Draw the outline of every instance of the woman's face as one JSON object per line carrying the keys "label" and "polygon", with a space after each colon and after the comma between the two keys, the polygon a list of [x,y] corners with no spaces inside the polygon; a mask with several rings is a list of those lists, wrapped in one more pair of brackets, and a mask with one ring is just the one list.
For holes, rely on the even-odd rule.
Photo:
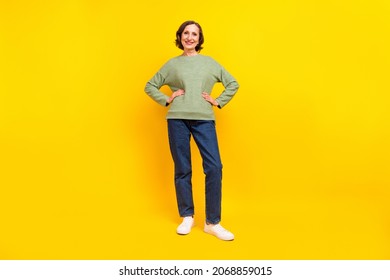
{"label": "woman's face", "polygon": [[185,51],[188,51],[195,50],[195,47],[198,45],[199,41],[199,28],[194,24],[189,24],[191,25],[187,25],[181,35],[181,42]]}

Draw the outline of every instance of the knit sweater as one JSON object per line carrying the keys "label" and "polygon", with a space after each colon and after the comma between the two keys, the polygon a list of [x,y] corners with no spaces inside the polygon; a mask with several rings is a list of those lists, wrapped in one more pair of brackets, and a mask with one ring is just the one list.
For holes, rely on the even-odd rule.
{"label": "knit sweater", "polygon": [[198,54],[194,56],[178,56],[171,59],[164,64],[160,69],[147,83],[145,87],[145,92],[154,100],[161,105],[167,106],[167,101],[169,97],[160,91],[161,86],[167,85],[173,92],[179,89],[183,89],[186,93],[176,97],[170,105],[166,118],[171,119],[213,120],[215,120],[214,112],[212,108],[213,106],[202,97],[203,91],[211,94],[213,87],[217,82],[221,82],[225,88],[221,94],[215,99],[221,108],[229,102],[238,90],[239,86],[236,80],[217,62],[211,57]]}

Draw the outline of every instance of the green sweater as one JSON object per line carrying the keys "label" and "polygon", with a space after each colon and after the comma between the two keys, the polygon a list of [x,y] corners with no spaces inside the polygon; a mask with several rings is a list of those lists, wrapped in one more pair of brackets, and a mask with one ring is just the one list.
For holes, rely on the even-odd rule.
{"label": "green sweater", "polygon": [[199,54],[195,56],[178,56],[171,59],[161,67],[161,69],[148,81],[145,87],[145,92],[154,100],[165,107],[169,97],[160,91],[160,88],[165,85],[169,86],[173,92],[179,89],[183,89],[186,94],[176,97],[172,102],[167,114],[167,119],[182,119],[205,120],[215,120],[214,112],[210,103],[203,99],[202,92],[206,92],[210,94],[215,83],[221,82],[225,88],[223,92],[215,99],[218,103],[220,108],[226,105],[232,98],[239,88],[237,81],[218,63],[210,57]]}

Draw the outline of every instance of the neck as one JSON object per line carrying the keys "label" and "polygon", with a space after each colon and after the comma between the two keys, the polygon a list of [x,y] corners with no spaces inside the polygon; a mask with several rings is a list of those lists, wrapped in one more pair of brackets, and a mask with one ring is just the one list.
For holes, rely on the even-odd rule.
{"label": "neck", "polygon": [[198,55],[198,54],[195,49],[191,50],[184,50],[183,54],[181,55],[186,56],[193,56]]}

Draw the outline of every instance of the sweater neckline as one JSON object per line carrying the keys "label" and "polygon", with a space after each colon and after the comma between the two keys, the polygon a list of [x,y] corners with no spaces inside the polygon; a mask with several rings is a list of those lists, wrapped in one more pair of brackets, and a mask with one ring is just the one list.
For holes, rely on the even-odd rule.
{"label": "sweater neckline", "polygon": [[202,55],[199,54],[191,56],[180,55],[179,57],[188,58],[193,58],[201,56]]}

